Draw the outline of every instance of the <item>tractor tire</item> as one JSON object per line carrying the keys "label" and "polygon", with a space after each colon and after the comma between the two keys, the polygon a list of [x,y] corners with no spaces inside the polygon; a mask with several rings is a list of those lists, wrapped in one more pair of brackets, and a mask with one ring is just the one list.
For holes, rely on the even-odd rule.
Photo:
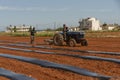
{"label": "tractor tire", "polygon": [[71,47],[75,47],[77,43],[76,43],[75,39],[70,39],[68,45]]}
{"label": "tractor tire", "polygon": [[54,45],[58,46],[62,46],[64,41],[63,36],[64,35],[58,33],[54,35],[53,40]]}
{"label": "tractor tire", "polygon": [[83,40],[81,43],[81,46],[88,46],[88,44],[87,40]]}

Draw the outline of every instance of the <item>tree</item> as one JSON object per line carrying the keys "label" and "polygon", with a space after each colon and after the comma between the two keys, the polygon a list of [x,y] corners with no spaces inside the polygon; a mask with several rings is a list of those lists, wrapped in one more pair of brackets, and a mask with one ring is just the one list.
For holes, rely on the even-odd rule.
{"label": "tree", "polygon": [[119,26],[119,24],[115,23],[114,22],[114,26]]}
{"label": "tree", "polygon": [[63,29],[63,27],[60,27],[55,30],[57,31],[62,31]]}
{"label": "tree", "polygon": [[29,31],[29,33],[32,29],[32,26],[30,26]]}
{"label": "tree", "polygon": [[13,31],[16,32],[17,32],[17,30],[16,26],[14,26]]}
{"label": "tree", "polygon": [[107,23],[104,23],[103,26],[107,26]]}
{"label": "tree", "polygon": [[11,24],[9,28],[8,26],[8,31],[9,29],[12,34],[13,31],[12,26]]}
{"label": "tree", "polygon": [[48,28],[47,27],[46,31],[54,31],[52,29]]}

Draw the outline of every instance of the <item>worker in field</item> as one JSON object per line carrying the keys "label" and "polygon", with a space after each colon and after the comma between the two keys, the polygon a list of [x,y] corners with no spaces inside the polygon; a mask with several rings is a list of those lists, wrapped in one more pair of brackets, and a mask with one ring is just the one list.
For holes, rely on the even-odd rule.
{"label": "worker in field", "polygon": [[33,45],[34,45],[34,41],[35,39],[34,40],[35,36],[36,31],[34,26],[33,28],[30,29],[30,41],[31,39],[30,43]]}
{"label": "worker in field", "polygon": [[63,23],[63,37],[65,41],[67,40],[66,37],[67,39],[66,33],[68,32],[68,28],[65,23],[64,25]]}

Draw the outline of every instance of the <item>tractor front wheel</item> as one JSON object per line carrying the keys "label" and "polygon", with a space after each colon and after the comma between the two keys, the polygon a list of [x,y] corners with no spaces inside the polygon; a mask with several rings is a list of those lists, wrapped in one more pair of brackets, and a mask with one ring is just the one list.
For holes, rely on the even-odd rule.
{"label": "tractor front wheel", "polygon": [[70,39],[68,45],[71,47],[75,47],[76,46],[76,42],[75,39]]}

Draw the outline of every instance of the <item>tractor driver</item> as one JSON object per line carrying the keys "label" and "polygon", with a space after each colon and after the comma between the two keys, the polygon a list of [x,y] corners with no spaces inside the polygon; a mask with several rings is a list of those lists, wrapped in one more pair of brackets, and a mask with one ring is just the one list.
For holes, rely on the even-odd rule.
{"label": "tractor driver", "polygon": [[66,33],[68,32],[68,28],[65,23],[64,25],[63,23],[63,37],[66,42],[66,36],[67,38]]}

